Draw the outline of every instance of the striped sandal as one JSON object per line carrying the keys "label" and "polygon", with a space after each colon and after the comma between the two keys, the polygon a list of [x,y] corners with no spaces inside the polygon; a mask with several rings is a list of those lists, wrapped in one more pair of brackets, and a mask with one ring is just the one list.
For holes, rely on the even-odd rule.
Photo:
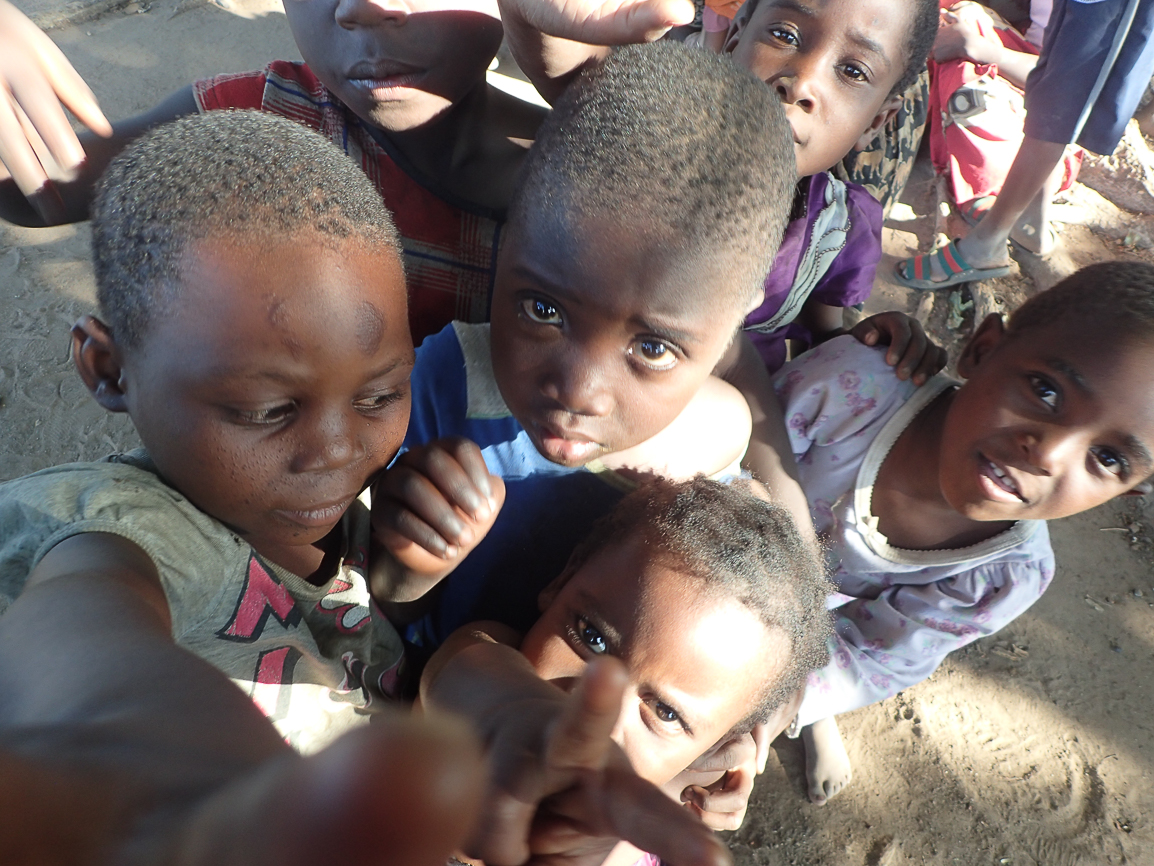
{"label": "striped sandal", "polygon": [[[992,279],[1008,275],[1013,270],[1010,265],[987,268],[974,268],[965,261],[956,247],[956,240],[951,242],[931,253],[919,255],[897,262],[894,269],[894,278],[901,285],[921,291],[931,291],[970,282]],[[942,270],[946,274],[946,278],[940,281],[933,281],[931,277],[931,257],[936,257]]]}

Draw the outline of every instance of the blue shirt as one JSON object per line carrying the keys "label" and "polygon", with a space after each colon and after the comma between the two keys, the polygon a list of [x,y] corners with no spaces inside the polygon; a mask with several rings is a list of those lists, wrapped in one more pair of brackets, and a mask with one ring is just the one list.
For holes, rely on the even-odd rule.
{"label": "blue shirt", "polygon": [[434,649],[461,625],[480,620],[497,620],[524,633],[539,616],[537,596],[564,568],[574,547],[587,535],[596,519],[611,510],[631,486],[616,474],[594,462],[589,468],[570,468],[550,462],[540,454],[503,401],[492,372],[489,326],[455,322],[420,345],[412,375],[412,412],[405,445],[408,449],[441,437],[462,436],[478,444],[490,472],[502,478],[506,486],[506,502],[488,535],[434,591],[439,595],[431,612],[408,628],[407,639],[416,646]]}

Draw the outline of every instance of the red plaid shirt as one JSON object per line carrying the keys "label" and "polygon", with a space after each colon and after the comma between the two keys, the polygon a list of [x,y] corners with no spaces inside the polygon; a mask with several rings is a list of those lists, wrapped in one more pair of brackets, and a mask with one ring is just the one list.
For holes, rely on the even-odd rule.
{"label": "red plaid shirt", "polygon": [[409,295],[409,314],[414,342],[440,330],[451,321],[486,322],[504,214],[461,200],[444,191],[437,190],[435,180],[414,178],[403,166],[404,158],[389,146],[383,135],[374,136],[368,127],[340,101],[301,63],[275,61],[261,71],[216,76],[198,81],[192,86],[199,110],[254,109],[282,115],[321,132],[358,162],[379,190],[402,238]]}

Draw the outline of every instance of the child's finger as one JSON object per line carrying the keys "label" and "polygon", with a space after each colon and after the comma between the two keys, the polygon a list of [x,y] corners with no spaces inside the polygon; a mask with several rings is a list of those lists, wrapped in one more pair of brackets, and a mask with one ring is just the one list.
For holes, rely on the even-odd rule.
{"label": "child's finger", "polygon": [[473,541],[474,533],[463,517],[446,498],[441,489],[421,472],[404,465],[396,465],[386,472],[381,481],[381,490],[385,496],[399,504],[399,508],[393,509],[383,508],[382,513],[386,518],[389,525],[408,537],[418,541],[405,527],[413,527],[418,532],[423,532],[413,520],[405,515],[409,511],[450,544],[466,545]]}
{"label": "child's finger", "polygon": [[469,515],[475,520],[484,520],[492,514],[492,488],[488,471],[476,445],[466,439],[446,439],[435,442],[407,453],[400,458],[397,466],[410,466],[432,483],[448,503]]}
{"label": "child's finger", "polygon": [[385,547],[402,561],[407,563],[412,556],[407,549],[409,545],[414,545],[441,560],[451,560],[459,554],[459,546],[447,539],[410,511],[391,504],[382,507],[381,518],[373,521],[377,537]]}
{"label": "child's finger", "polygon": [[546,765],[550,770],[565,771],[580,769],[598,770],[604,767],[612,744],[611,735],[621,711],[623,695],[628,679],[622,662],[612,658],[602,658],[590,664],[567,700],[564,711],[553,725],[546,750]]}
{"label": "child's finger", "polygon": [[48,177],[24,133],[15,102],[9,95],[0,91],[0,158],[22,194],[30,198],[48,184]]}
{"label": "child's finger", "polygon": [[552,812],[569,818],[591,836],[610,837],[624,840],[674,866],[731,866],[732,860],[726,847],[703,822],[652,784],[642,779],[627,767],[609,767],[605,771],[600,784],[573,789],[549,800]]}
{"label": "child's finger", "polygon": [[442,441],[446,448],[455,458],[472,483],[478,493],[486,499],[491,508],[494,504],[493,480],[497,478],[491,474],[484,460],[481,450],[477,444],[468,439],[461,437],[453,437]]}
{"label": "child's finger", "polygon": [[910,378],[926,353],[929,342],[924,332],[915,320],[908,320],[913,324],[907,329],[908,337],[906,345],[896,362],[896,371],[899,379],[905,380]]}
{"label": "child's finger", "polygon": [[948,360],[948,355],[945,349],[935,344],[930,342],[912,376],[914,383],[920,385],[944,368]]}

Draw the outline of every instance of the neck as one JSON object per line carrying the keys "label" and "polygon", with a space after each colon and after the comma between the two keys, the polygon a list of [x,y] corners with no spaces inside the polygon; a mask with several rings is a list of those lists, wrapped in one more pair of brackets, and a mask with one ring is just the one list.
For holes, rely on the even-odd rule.
{"label": "neck", "polygon": [[484,147],[489,96],[487,83],[482,79],[465,97],[435,119],[417,128],[400,132],[387,132],[386,137],[414,168],[425,176],[444,181],[470,162]]}
{"label": "neck", "polygon": [[895,547],[906,549],[954,549],[978,543],[1003,531],[1012,524],[1005,522],[975,521],[960,514],[946,501],[940,486],[940,448],[945,422],[956,391],[951,389],[940,395],[917,415],[900,435],[881,466],[874,484],[871,510],[878,519],[878,528]]}

